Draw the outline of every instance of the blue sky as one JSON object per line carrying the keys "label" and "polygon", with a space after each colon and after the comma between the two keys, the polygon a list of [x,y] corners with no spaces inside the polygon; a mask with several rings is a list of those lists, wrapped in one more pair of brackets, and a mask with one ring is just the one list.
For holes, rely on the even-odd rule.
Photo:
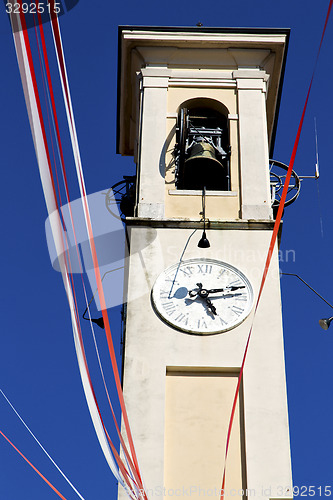
{"label": "blue sky", "polygon": [[[0,18],[0,47],[1,207],[1,289],[0,386],[52,456],[87,500],[116,498],[116,483],[102,454],[93,429],[81,385],[73,343],[69,310],[60,275],[52,269],[47,249],[44,226],[47,216],[9,23],[2,4]],[[274,3],[260,0],[227,2],[172,1],[162,4],[150,1],[101,4],[80,0],[77,5],[60,20],[77,129],[88,194],[104,190],[134,171],[133,159],[116,156],[117,25],[194,26],[199,21],[206,26],[237,27],[289,27],[291,33],[274,154],[274,158],[288,164],[308,86],[329,1],[280,0]],[[295,486],[316,486],[319,497],[319,487],[333,486],[332,461],[333,436],[331,423],[333,407],[332,381],[333,327],[326,332],[320,329],[317,319],[330,316],[331,309],[294,277],[284,276],[281,280],[293,477]],[[329,301],[333,302],[331,253],[332,243],[332,142],[333,122],[332,65],[333,19],[329,23],[313,86],[294,169],[301,175],[313,175],[315,166],[314,117],[317,121],[320,169],[320,181],[304,180],[299,199],[285,210],[281,249],[281,271],[298,274]],[[0,438],[0,498],[6,500],[29,498],[46,500],[57,497],[7,444]],[[69,500],[77,497],[42,454],[0,394],[0,428],[62,493]],[[120,310],[116,307],[109,312],[118,355],[120,351]],[[101,329],[97,333],[107,377],[112,380],[104,334]],[[79,196],[74,174],[70,176],[72,199]],[[63,111],[60,117],[64,137],[68,137]],[[92,372],[97,371],[92,355]],[[97,392],[102,390],[97,381]],[[72,164],[67,170],[74,172]],[[69,151],[68,138],[65,147]]]}

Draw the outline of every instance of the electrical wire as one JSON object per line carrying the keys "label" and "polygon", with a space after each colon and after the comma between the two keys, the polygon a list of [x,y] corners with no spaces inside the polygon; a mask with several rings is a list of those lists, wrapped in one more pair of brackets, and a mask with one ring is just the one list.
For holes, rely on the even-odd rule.
{"label": "electrical wire", "polygon": [[56,468],[58,471],[67,482],[79,497],[81,500],[85,500],[83,496],[81,495],[68,478],[52,458],[34,434],[29,427],[15,408],[3,391],[0,388],[0,391],[4,398],[7,402],[16,415],[33,438],[44,453]]}
{"label": "electrical wire", "polygon": [[317,187],[318,205],[319,211],[320,225],[321,237],[324,238],[323,223],[320,194],[319,185],[319,158],[318,139],[317,128],[316,117],[314,117],[315,138],[316,154],[316,175],[315,173]]}

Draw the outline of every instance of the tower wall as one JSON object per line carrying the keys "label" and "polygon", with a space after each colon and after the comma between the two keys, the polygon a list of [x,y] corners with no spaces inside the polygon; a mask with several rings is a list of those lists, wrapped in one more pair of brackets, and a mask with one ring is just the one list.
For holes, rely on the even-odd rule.
{"label": "tower wall", "polygon": [[[286,30],[185,30],[121,27],[119,126],[119,153],[133,155],[137,163],[137,202],[135,216],[126,220],[130,243],[130,254],[127,272],[127,307],[123,383],[125,399],[142,474],[150,498],[161,495],[199,497],[218,494],[222,479],[226,438],[233,397],[250,328],[253,322],[253,333],[247,357],[233,429],[227,467],[226,494],[239,497],[254,496],[261,499],[292,496],[290,451],[285,376],[278,253],[275,248],[265,287],[254,322],[254,310],[238,325],[215,335],[191,334],[163,319],[154,306],[152,296],[155,282],[162,272],[183,259],[211,259],[233,266],[247,277],[257,297],[274,223],[271,207],[268,159],[276,122],[276,107],[279,97],[288,34]],[[202,229],[202,191],[179,189],[176,182],[176,131],[180,108],[194,101],[200,106],[208,102],[223,112],[227,120],[230,145],[230,189],[223,191],[208,190],[206,198],[206,222],[210,248],[197,248]],[[225,297],[214,301],[219,315]],[[212,311],[202,302],[204,315],[212,315]],[[204,272],[201,278],[204,288],[208,278]]]}

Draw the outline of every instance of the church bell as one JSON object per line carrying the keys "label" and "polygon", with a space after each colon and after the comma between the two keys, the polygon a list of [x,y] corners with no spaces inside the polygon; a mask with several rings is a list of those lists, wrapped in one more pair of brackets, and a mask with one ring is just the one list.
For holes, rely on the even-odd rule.
{"label": "church bell", "polygon": [[176,147],[177,155],[177,189],[202,190],[205,186],[207,190],[229,190],[229,148],[227,138],[227,127],[225,121],[225,117],[211,109],[198,108],[188,109],[184,108],[180,110],[177,131],[177,143]]}
{"label": "church bell", "polygon": [[216,154],[214,146],[205,140],[200,140],[199,142],[195,142],[190,148],[189,155],[184,164],[184,174],[183,181],[187,188],[188,189],[201,190],[204,186],[209,190],[219,189],[220,186],[224,184],[226,176],[225,168],[221,162],[216,158]]}

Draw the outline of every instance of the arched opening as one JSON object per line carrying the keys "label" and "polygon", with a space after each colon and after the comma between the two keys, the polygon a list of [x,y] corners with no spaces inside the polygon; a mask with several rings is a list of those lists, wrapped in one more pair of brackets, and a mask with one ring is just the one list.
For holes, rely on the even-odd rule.
{"label": "arched opening", "polygon": [[209,190],[230,190],[230,183],[229,160],[230,152],[227,116],[227,110],[221,103],[208,99],[194,99],[184,103],[179,110],[176,137],[176,189],[201,190],[205,187]]}

